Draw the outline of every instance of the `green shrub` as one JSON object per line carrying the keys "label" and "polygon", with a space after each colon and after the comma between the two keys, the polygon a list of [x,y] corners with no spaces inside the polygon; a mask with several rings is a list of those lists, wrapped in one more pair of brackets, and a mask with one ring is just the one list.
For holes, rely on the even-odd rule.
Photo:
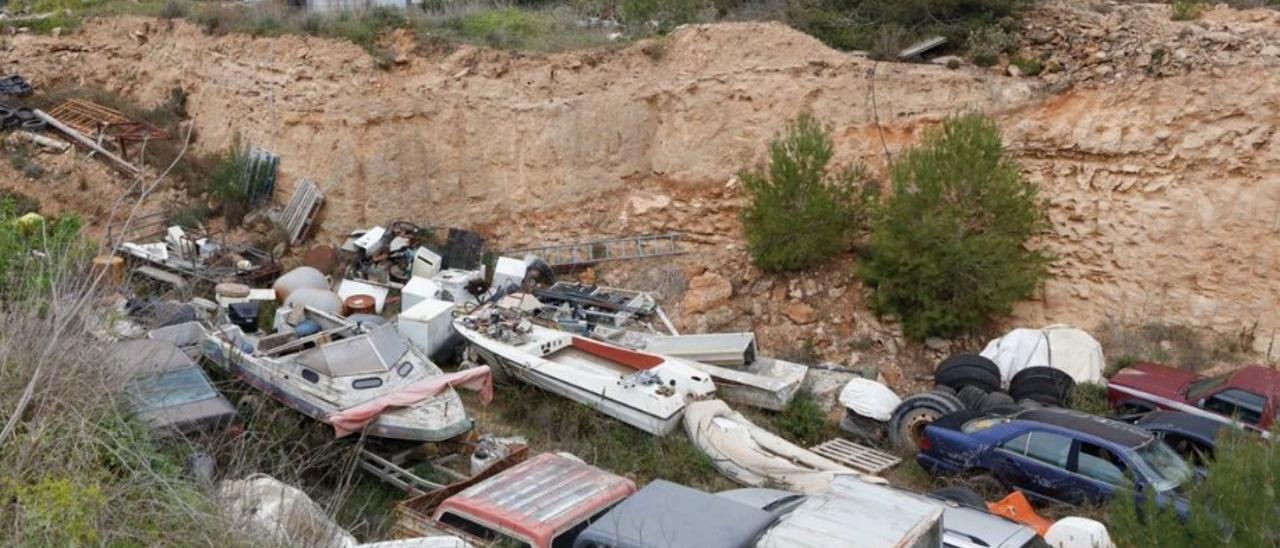
{"label": "green shrub", "polygon": [[192,5],[190,0],[166,0],[163,5],[160,12],[161,17],[169,19],[186,18],[192,14]]}
{"label": "green shrub", "polygon": [[1176,21],[1185,21],[1197,19],[1207,7],[1205,0],[1173,0],[1171,3],[1171,18]]}
{"label": "green shrub", "polygon": [[1106,415],[1112,412],[1107,397],[1107,389],[1105,385],[1094,383],[1081,383],[1074,386],[1068,396],[1069,406],[1073,409],[1096,415]]}
{"label": "green shrub", "polygon": [[741,214],[745,236],[755,264],[766,271],[783,271],[807,268],[847,249],[856,230],[863,226],[867,194],[864,174],[860,167],[832,171],[828,168],[833,152],[829,129],[807,113],[788,123],[783,133],[772,140],[769,147],[771,161],[769,167],[739,173],[748,201]]}
{"label": "green shrub", "polygon": [[229,226],[234,227],[239,226],[243,219],[255,205],[250,200],[255,196],[264,195],[270,169],[262,163],[255,163],[251,161],[248,147],[241,144],[237,136],[223,156],[217,160],[208,181],[206,192],[218,205]]}
{"label": "green shrub", "polygon": [[953,47],[962,45],[974,29],[991,26],[1012,13],[1020,0],[804,0],[791,4],[786,16],[791,25],[816,37],[832,47],[840,49],[874,50],[885,38],[882,29],[892,25],[905,33],[901,40],[907,43],[931,35],[942,35]]}
{"label": "green shrub", "polygon": [[872,230],[870,251],[859,272],[865,281],[876,289],[871,303],[878,312],[896,315],[902,321],[905,333],[914,340],[934,336],[952,336],[983,325],[990,317],[1009,312],[1014,302],[1029,297],[1044,276],[1049,259],[1043,252],[1026,249],[1027,240],[1045,227],[1047,222],[1035,186],[1024,179],[1016,162],[1004,155],[999,129],[992,120],[973,114],[947,120],[942,126],[926,131],[922,145],[904,152],[892,167],[893,192],[882,206]]}
{"label": "green shrub", "polygon": [[664,32],[682,24],[693,22],[697,17],[699,12],[706,4],[701,0],[622,0],[622,21],[630,26],[644,25],[653,22],[657,23],[658,30]]}
{"label": "green shrub", "polygon": [[973,29],[965,39],[965,47],[975,64],[985,67],[994,66],[998,61],[1001,54],[1010,51],[1016,44],[1016,38],[998,25],[990,24]]}
{"label": "green shrub", "polygon": [[63,269],[84,259],[88,255],[78,237],[84,222],[76,215],[64,215],[27,222],[19,219],[25,214],[35,212],[28,208],[31,204],[0,196],[0,303],[15,303],[34,295],[45,293]]}
{"label": "green shrub", "polygon": [[772,420],[772,424],[781,435],[807,446],[816,444],[826,440],[833,434],[825,413],[811,394],[807,392],[801,392],[796,394],[792,401]]}
{"label": "green shrub", "polygon": [[463,17],[456,22],[457,30],[465,37],[482,40],[492,45],[500,47],[514,47],[550,30],[552,26],[546,17],[514,7],[507,7],[499,9],[480,12]]}
{"label": "green shrub", "polygon": [[[1228,428],[1218,442],[1214,460],[1207,464],[1207,475],[1203,480],[1182,492],[1190,499],[1190,520],[1181,522],[1172,511],[1156,508],[1152,502],[1155,497],[1148,492],[1143,504],[1136,504],[1133,496],[1115,496],[1107,510],[1107,528],[1117,546],[1197,547],[1206,546],[1242,546],[1259,547],[1280,545],[1280,524],[1276,512],[1280,505],[1280,445]],[[1273,436],[1280,434],[1280,430],[1273,430]]]}
{"label": "green shrub", "polygon": [[1040,60],[1033,58],[1026,58],[1019,56],[1015,56],[1010,59],[1010,63],[1018,68],[1024,76],[1035,76],[1041,73],[1044,67]]}

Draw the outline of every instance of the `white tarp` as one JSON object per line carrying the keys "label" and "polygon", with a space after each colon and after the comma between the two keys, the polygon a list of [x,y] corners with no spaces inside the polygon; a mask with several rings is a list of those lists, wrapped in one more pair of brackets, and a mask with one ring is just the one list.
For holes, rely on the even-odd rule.
{"label": "white tarp", "polygon": [[888,387],[878,382],[863,378],[854,378],[842,389],[838,399],[841,404],[856,413],[882,422],[889,421],[894,410],[901,402],[901,398]]}
{"label": "white tarp", "polygon": [[1045,541],[1054,548],[1114,548],[1115,545],[1111,539],[1105,525],[1095,520],[1077,517],[1067,517],[1059,520],[1053,524],[1045,534]]}
{"label": "white tarp", "polygon": [[1101,346],[1098,341],[1084,331],[1064,325],[1052,325],[1041,329],[1019,328],[991,341],[980,354],[989,359],[999,367],[1003,383],[1007,386],[1014,375],[1023,369],[1035,366],[1049,366],[1067,373],[1078,383],[1106,383],[1103,374],[1105,362]]}

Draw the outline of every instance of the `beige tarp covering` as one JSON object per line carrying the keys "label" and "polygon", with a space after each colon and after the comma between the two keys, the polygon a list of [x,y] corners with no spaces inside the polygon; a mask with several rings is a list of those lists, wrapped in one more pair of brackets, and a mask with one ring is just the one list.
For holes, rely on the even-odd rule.
{"label": "beige tarp covering", "polygon": [[1103,374],[1105,362],[1101,346],[1098,341],[1084,331],[1065,325],[1052,325],[1041,329],[1018,328],[990,342],[980,354],[996,363],[1000,370],[1003,383],[1007,385],[1015,374],[1025,368],[1036,366],[1049,366],[1067,373],[1078,383],[1106,383]]}

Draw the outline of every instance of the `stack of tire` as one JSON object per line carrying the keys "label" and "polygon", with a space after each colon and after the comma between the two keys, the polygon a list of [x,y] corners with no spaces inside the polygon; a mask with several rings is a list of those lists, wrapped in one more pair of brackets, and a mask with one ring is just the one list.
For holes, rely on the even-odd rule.
{"label": "stack of tire", "polygon": [[6,130],[19,129],[31,131],[38,131],[43,129],[47,126],[45,121],[37,117],[32,109],[24,107],[16,108],[0,104],[0,129]]}
{"label": "stack of tire", "polygon": [[1059,370],[1043,366],[1027,367],[1016,373],[1010,381],[1008,391],[1003,390],[1000,370],[994,362],[978,354],[956,354],[942,361],[934,371],[935,386],[932,391],[913,395],[905,399],[894,411],[888,424],[889,435],[894,445],[906,449],[916,449],[925,426],[944,415],[966,410],[977,415],[1010,415],[1027,409],[1065,406],[1069,395],[1075,384],[1070,376]]}

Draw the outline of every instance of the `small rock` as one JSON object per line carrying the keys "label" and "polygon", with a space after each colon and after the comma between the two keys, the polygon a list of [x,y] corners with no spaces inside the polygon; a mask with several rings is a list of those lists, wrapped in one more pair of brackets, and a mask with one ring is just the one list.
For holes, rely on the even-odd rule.
{"label": "small rock", "polygon": [[710,310],[721,304],[732,296],[732,285],[728,280],[718,274],[707,272],[693,278],[689,283],[689,286],[681,302],[682,311],[686,314],[694,314]]}
{"label": "small rock", "polygon": [[1273,45],[1269,45],[1262,48],[1259,53],[1263,56],[1280,57],[1280,46]]}
{"label": "small rock", "polygon": [[1099,77],[1103,77],[1109,75],[1114,70],[1112,66],[1107,64],[1103,64],[1095,67],[1093,72]]}
{"label": "small rock", "polygon": [[932,59],[929,61],[934,64],[946,66],[947,68],[954,69],[959,68],[964,62],[961,57],[953,55],[948,55],[944,56],[940,56]]}
{"label": "small rock", "polygon": [[813,323],[816,319],[816,311],[810,306],[800,301],[792,301],[785,306],[783,310],[783,314],[796,324],[803,325]]}
{"label": "small rock", "polygon": [[1011,64],[1006,69],[1007,74],[1012,77],[1020,77],[1024,75],[1022,71],[1017,65]]}
{"label": "small rock", "polygon": [[930,349],[935,351],[944,352],[948,350],[950,345],[948,340],[937,337],[929,337],[924,342],[925,346]]}
{"label": "small rock", "polygon": [[1054,35],[1050,30],[1039,28],[1031,31],[1027,34],[1027,38],[1034,44],[1041,45],[1048,43],[1053,40]]}
{"label": "small rock", "polygon": [[59,37],[61,36],[63,32],[63,28],[61,27],[56,27],[52,29],[51,29],[50,33],[52,37]]}

